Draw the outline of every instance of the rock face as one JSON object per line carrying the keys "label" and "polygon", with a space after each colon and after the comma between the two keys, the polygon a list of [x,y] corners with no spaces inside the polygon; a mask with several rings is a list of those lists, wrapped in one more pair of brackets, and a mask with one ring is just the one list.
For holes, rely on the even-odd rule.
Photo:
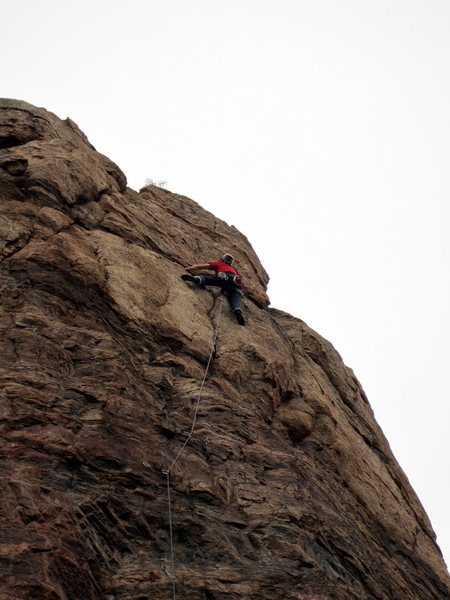
{"label": "rock face", "polygon": [[[5,600],[157,600],[161,599],[228,600],[443,600],[449,597],[448,575],[428,518],[390,450],[358,381],[329,343],[300,320],[268,306],[267,275],[245,237],[189,199],[150,185],[138,193],[126,187],[125,175],[109,159],[97,153],[74,123],[23,102],[0,101],[0,309],[1,527],[0,599]],[[218,290],[196,288],[180,279],[184,266],[216,259],[224,250],[233,253],[245,281],[246,327],[239,327]],[[194,433],[167,478],[164,472],[179,452],[191,428],[199,399]],[[170,482],[173,559],[172,566],[167,487]],[[217,331],[217,339],[201,396],[200,388]]]}

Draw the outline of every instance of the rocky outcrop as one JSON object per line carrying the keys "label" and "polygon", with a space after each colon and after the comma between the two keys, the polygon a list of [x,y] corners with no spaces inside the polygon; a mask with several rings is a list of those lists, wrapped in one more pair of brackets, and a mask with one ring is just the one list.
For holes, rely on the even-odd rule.
{"label": "rocky outcrop", "polygon": [[[246,238],[189,199],[149,185],[138,193],[126,187],[125,175],[109,159],[97,153],[74,123],[20,101],[3,100],[0,104],[0,326],[1,520],[0,598],[7,600],[159,600],[173,597],[174,573],[176,598],[196,600],[320,600],[444,600],[449,594],[448,575],[428,518],[390,450],[358,381],[329,343],[300,320],[268,306],[267,275]],[[185,266],[217,258],[225,250],[234,254],[245,281],[246,328],[238,326],[218,291],[195,288],[179,279]],[[213,357],[202,392],[194,434],[170,473],[174,568],[172,574],[166,477],[163,472],[176,456],[189,433],[216,331]]]}

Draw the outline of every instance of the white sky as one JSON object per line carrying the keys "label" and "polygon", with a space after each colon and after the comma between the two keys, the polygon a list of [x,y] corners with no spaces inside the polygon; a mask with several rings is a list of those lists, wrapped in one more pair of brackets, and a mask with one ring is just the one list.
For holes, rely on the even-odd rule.
{"label": "white sky", "polygon": [[419,496],[433,524],[446,559],[450,562],[449,471],[449,394],[447,382],[450,357],[449,210],[450,108],[450,2],[446,0],[237,0],[77,0],[2,0],[0,32],[0,96],[24,100],[75,120],[97,149],[116,162],[127,176],[130,187],[140,189],[148,178],[167,181],[169,190],[188,196],[246,234],[271,277],[269,289],[272,305],[300,318],[332,342],[360,381],[397,458]]}

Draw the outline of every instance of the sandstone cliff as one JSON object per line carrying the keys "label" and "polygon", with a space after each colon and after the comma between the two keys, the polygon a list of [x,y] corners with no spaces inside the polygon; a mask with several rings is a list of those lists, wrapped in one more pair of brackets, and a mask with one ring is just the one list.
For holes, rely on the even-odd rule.
{"label": "sandstone cliff", "polygon": [[[448,575],[428,518],[390,450],[358,381],[329,343],[300,320],[268,306],[266,273],[245,236],[186,198],[149,185],[138,193],[126,187],[126,178],[116,165],[96,151],[75,124],[22,102],[0,101],[0,300],[1,536],[0,600],[155,600],[173,598],[173,587],[165,468],[175,457],[190,430],[201,383],[218,326],[215,350],[202,395],[193,437],[170,473],[176,598],[199,600],[326,600],[443,600],[449,597]],[[186,265],[216,258],[225,250],[234,253],[245,280],[246,327],[239,327],[216,291],[196,289],[179,279]]]}

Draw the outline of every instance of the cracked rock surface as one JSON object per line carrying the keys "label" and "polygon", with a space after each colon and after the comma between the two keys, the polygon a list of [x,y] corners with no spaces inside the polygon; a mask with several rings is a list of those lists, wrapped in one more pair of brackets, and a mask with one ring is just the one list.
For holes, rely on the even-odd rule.
{"label": "cracked rock surface", "polygon": [[[151,185],[135,193],[118,167],[95,150],[71,119],[63,121],[47,111],[17,100],[0,100],[0,417],[1,477],[0,599],[5,600],[160,600],[173,597],[173,574],[177,598],[194,600],[445,600],[450,594],[448,574],[427,516],[393,455],[357,379],[330,344],[300,320],[270,307],[266,291],[268,277],[246,237],[187,198]],[[186,265],[217,259],[225,250],[232,253],[244,278],[246,327],[239,327],[218,290],[198,288],[179,279]],[[217,325],[218,335],[200,402],[194,434],[171,472],[174,568],[172,572],[165,468],[176,456],[188,434]]]}

